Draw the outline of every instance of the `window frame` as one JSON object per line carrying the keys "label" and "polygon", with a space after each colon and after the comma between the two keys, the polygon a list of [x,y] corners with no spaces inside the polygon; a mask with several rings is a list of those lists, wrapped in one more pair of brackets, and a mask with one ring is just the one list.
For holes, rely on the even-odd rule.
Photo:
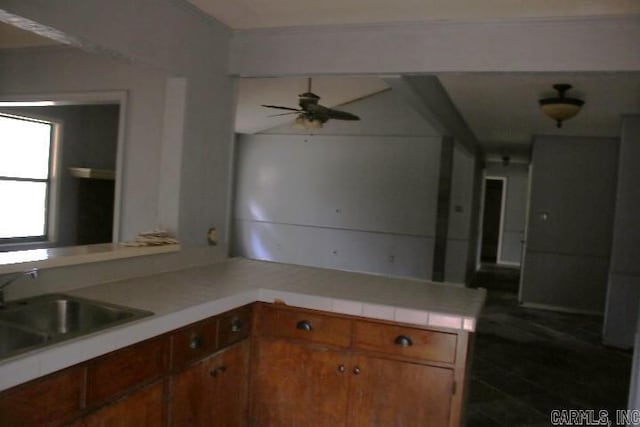
{"label": "window frame", "polygon": [[23,121],[39,123],[43,123],[51,126],[49,137],[49,157],[47,175],[46,179],[38,178],[31,178],[4,176],[0,176],[0,181],[21,182],[41,182],[46,183],[44,222],[44,234],[36,236],[32,236],[0,238],[0,247],[27,244],[39,243],[43,244],[55,242],[56,231],[55,226],[56,217],[55,210],[57,193],[57,169],[59,150],[59,145],[62,123],[52,119],[35,114],[23,112],[15,113],[0,109],[0,116]]}

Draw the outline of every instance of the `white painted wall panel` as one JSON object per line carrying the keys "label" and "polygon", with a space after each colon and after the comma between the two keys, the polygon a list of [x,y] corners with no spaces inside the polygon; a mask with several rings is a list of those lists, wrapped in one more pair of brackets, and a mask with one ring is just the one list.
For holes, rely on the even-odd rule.
{"label": "white painted wall panel", "polygon": [[450,212],[448,234],[448,239],[463,239],[467,240],[470,238],[471,224],[471,206],[473,198],[474,170],[474,157],[466,152],[463,148],[456,144],[454,148],[453,171],[452,176],[451,191]]}
{"label": "white painted wall panel", "polygon": [[236,219],[394,233],[428,237],[434,236],[440,149],[440,138],[307,136],[283,135],[240,136],[237,145],[238,167],[236,189]]}
{"label": "white painted wall panel", "polygon": [[[234,84],[228,73],[230,30],[210,17],[204,15],[187,2],[171,0],[83,0],[81,6],[77,1],[4,0],[0,7],[19,22],[26,23],[19,18],[27,19],[30,26],[44,25],[41,30],[55,29],[52,35],[94,51],[160,69],[170,75],[184,77],[188,83],[185,100],[184,131],[180,157],[174,159],[180,170],[180,186],[178,194],[163,194],[179,204],[178,235],[184,247],[207,247],[206,232],[213,225],[218,227],[222,246],[227,244],[227,220],[230,185],[231,151],[233,139],[234,104]],[[152,215],[156,215],[159,181],[155,173],[146,174],[148,169],[158,171],[160,149],[151,150],[147,148],[127,155],[126,163],[139,170],[136,176],[125,175],[126,197],[137,206],[132,215],[123,219],[122,226],[137,234],[142,226],[147,229],[149,214],[142,208],[153,205]],[[143,130],[149,133],[156,132],[155,127],[147,126]],[[151,113],[141,111],[142,117]],[[165,198],[161,206],[167,206]]]}
{"label": "white painted wall panel", "polygon": [[523,232],[515,231],[517,232],[503,231],[501,256],[500,261],[506,264],[521,264],[522,248]]}
{"label": "white painted wall panel", "polygon": [[161,130],[163,125],[164,103],[166,75],[153,68],[132,64],[84,52],[78,49],[52,48],[21,51],[5,51],[0,56],[0,94],[14,95],[80,93],[86,92],[124,90],[128,91],[128,102],[126,114],[124,153],[124,163],[121,204],[120,236],[122,240],[132,239],[138,233],[158,226],[158,183],[160,179]]}
{"label": "white painted wall panel", "polygon": [[609,261],[607,257],[592,257],[527,251],[521,292],[523,303],[541,304],[552,307],[597,313],[603,312],[604,306],[608,266]]}
{"label": "white painted wall panel", "polygon": [[[579,310],[587,310],[600,312],[604,310],[611,243],[619,140],[612,138],[592,138],[549,136],[538,136],[534,141],[531,198],[526,258],[520,295],[524,303],[539,303]],[[543,213],[549,214],[546,221]]]}
{"label": "white painted wall panel", "polygon": [[467,259],[469,248],[469,240],[455,240],[449,239],[447,242],[447,246],[445,266],[445,282],[462,283],[466,283],[467,279]]}
{"label": "white painted wall panel", "polygon": [[445,282],[467,283],[467,273],[468,255],[470,240],[474,183],[475,158],[458,144],[454,145],[450,203],[445,266]]}
{"label": "white painted wall panel", "polygon": [[638,308],[640,301],[640,275],[609,274],[609,280],[605,316],[603,330],[603,344],[625,349],[631,349],[634,345],[638,316]]}
{"label": "white painted wall panel", "polygon": [[234,253],[239,253],[249,258],[354,271],[360,271],[387,275],[404,276],[430,279],[434,238],[318,227],[313,227],[238,220],[234,222]]}
{"label": "white painted wall panel", "polygon": [[[634,344],[634,333],[637,334],[638,314],[640,306],[640,220],[640,170],[637,163],[640,156],[640,115],[623,117],[621,141],[620,146],[616,196],[615,219],[613,230],[613,239],[603,335],[603,340],[606,344],[623,348],[631,348]],[[637,366],[634,371],[639,372]],[[636,352],[640,351],[637,347]]]}

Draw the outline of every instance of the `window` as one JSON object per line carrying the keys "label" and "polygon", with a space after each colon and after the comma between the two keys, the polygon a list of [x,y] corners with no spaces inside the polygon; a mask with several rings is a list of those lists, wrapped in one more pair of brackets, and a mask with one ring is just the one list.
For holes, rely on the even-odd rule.
{"label": "window", "polygon": [[50,159],[54,125],[48,122],[6,114],[0,114],[0,198],[1,202],[0,217],[0,243],[10,243],[22,241],[36,241],[47,240],[48,218],[48,199],[50,183]]}

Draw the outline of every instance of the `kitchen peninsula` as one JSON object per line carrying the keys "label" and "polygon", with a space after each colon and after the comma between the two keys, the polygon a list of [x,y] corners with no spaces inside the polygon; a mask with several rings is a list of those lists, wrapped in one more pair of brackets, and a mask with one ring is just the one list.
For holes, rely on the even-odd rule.
{"label": "kitchen peninsula", "polygon": [[[126,407],[141,408],[133,422],[142,425],[193,423],[207,425],[206,415],[236,417],[244,425],[299,425],[309,416],[318,425],[368,425],[405,416],[425,420],[413,425],[460,425],[473,332],[485,298],[485,291],[422,281],[240,259],[236,258],[213,265],[76,289],[70,295],[152,311],[154,315],[134,322],[0,361],[0,420],[6,422],[9,411],[29,410],[37,413],[38,401],[25,406],[24,398],[58,387],[58,398],[66,396],[60,389],[72,390],[66,412],[60,414],[61,424],[98,425],[110,417],[126,418]],[[110,382],[111,390],[95,390],[95,384]],[[111,384],[131,376],[140,376],[127,384]],[[214,405],[201,399],[222,399],[226,404]],[[211,386],[211,379],[219,379],[217,388]],[[53,380],[56,386],[44,384]]]}

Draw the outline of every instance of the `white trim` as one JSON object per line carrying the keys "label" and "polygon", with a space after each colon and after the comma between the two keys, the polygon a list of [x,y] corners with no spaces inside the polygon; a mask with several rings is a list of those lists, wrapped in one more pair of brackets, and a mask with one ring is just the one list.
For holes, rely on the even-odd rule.
{"label": "white trim", "polygon": [[510,261],[501,261],[497,263],[498,265],[508,267],[512,267],[519,268],[521,265],[521,263]]}
{"label": "white trim", "polygon": [[518,296],[518,300],[521,304],[523,300],[522,292],[524,282],[526,251],[528,238],[528,234],[530,214],[530,209],[532,189],[532,180],[533,162],[531,162],[528,169],[527,184],[527,192],[525,214],[525,226],[524,230],[521,250],[520,271],[519,285]]}
{"label": "white trim", "polygon": [[504,225],[506,213],[506,197],[508,189],[508,179],[505,175],[504,177],[487,177],[487,179],[491,179],[500,180],[503,182],[502,189],[501,200],[500,217],[499,228],[498,241],[498,245],[496,257],[496,264],[500,265],[504,264],[502,260],[502,255],[504,232]]}
{"label": "white trim", "polygon": [[485,177],[486,179],[486,168],[482,170],[481,185],[480,206],[478,228],[478,238],[476,248],[476,270],[479,270],[481,267],[481,254],[482,246],[483,230],[484,212],[486,184]]}
{"label": "white trim", "polygon": [[591,310],[577,309],[569,307],[552,305],[535,303],[521,302],[520,306],[524,308],[545,310],[565,313],[582,314],[592,315],[603,316],[603,311]]}

